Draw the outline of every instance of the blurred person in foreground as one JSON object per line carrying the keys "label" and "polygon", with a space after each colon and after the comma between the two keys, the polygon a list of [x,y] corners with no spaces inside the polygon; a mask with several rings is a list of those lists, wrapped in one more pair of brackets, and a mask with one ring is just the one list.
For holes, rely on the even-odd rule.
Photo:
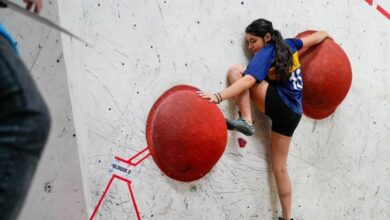
{"label": "blurred person in foreground", "polygon": [[[50,118],[48,109],[29,72],[20,57],[14,40],[0,23],[0,220],[13,220],[17,218],[25,199],[39,160],[48,136],[50,127]],[[26,5],[26,10],[32,10],[36,13],[40,12],[42,8],[42,0],[23,0]],[[7,6],[0,0],[0,7]]]}

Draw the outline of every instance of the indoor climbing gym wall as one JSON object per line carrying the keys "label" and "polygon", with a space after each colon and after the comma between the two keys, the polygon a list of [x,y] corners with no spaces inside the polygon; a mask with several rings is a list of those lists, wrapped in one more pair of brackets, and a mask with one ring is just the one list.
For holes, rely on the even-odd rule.
{"label": "indoor climbing gym wall", "polygon": [[[293,137],[288,159],[288,168],[293,187],[292,202],[292,216],[296,219],[390,219],[390,172],[389,155],[390,115],[389,76],[390,2],[382,0],[364,1],[308,1],[222,0],[207,1],[157,0],[134,1],[122,0],[99,1],[93,0],[59,0],[59,19],[61,25],[78,35],[85,43],[62,34],[62,43],[79,155],[86,210],[89,219],[178,219],[194,220],[203,219],[276,219],[281,213],[275,182],[271,171],[270,156],[270,119],[253,108],[256,134],[248,137],[234,131],[226,131],[223,117],[236,118],[238,113],[233,101],[225,101],[217,106],[193,96],[196,89],[215,93],[228,86],[226,71],[233,64],[247,65],[249,59],[244,40],[245,27],[256,18],[267,18],[286,37],[293,37],[308,30],[323,30],[329,33],[340,50],[345,52],[346,69],[334,68],[337,60],[329,51],[324,54],[335,62],[324,62],[310,73],[321,79],[326,86],[319,92],[319,98],[336,97],[344,89],[338,101],[318,115],[306,111]],[[309,60],[324,59],[313,56]],[[202,100],[205,107],[198,107]],[[341,74],[349,74],[343,79]]]}

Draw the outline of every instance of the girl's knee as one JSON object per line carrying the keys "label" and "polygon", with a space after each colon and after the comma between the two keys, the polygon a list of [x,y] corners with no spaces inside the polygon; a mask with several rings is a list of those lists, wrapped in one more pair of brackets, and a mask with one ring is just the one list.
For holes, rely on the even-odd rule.
{"label": "girl's knee", "polygon": [[246,69],[244,67],[238,64],[234,64],[231,66],[230,67],[228,71],[230,73],[237,73],[235,74],[239,73],[241,76],[242,72]]}
{"label": "girl's knee", "polygon": [[272,171],[274,174],[275,175],[283,175],[287,174],[287,167],[285,166],[276,166],[272,165]]}
{"label": "girl's knee", "polygon": [[245,69],[240,65],[236,64],[232,65],[228,70],[228,77],[231,82],[237,80],[237,79],[242,77],[242,74]]}

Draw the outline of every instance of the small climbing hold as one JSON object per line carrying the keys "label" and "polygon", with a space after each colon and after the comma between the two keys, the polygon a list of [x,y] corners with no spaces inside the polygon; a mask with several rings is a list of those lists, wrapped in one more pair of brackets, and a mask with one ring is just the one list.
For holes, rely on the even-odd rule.
{"label": "small climbing hold", "polygon": [[244,148],[246,146],[247,142],[246,140],[240,137],[239,139],[238,137],[238,141],[240,148]]}

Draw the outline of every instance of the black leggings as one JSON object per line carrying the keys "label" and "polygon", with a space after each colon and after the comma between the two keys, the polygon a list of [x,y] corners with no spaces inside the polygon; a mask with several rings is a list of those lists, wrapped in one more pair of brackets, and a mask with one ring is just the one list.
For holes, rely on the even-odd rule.
{"label": "black leggings", "polygon": [[265,114],[271,118],[272,122],[272,131],[276,132],[283,135],[290,137],[292,136],[296,128],[297,127],[302,116],[301,114],[297,114],[286,105],[278,93],[275,85],[270,83],[266,92],[265,105]]}

